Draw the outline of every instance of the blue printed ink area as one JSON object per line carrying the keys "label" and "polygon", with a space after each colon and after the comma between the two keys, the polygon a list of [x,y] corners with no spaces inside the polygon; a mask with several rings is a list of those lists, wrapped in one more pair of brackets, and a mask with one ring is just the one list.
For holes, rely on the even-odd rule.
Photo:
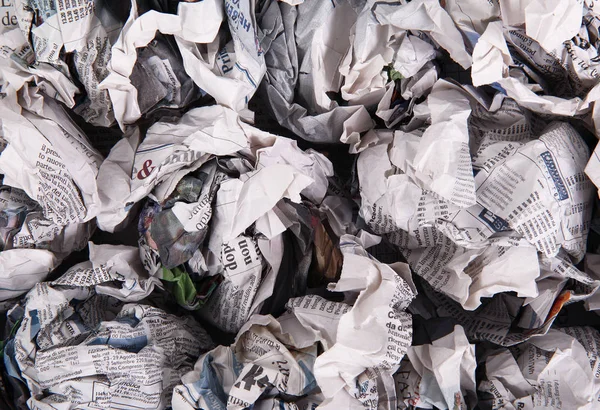
{"label": "blue printed ink area", "polygon": [[484,208],[478,215],[479,219],[485,222],[493,231],[498,232],[509,230],[509,226],[508,222]]}
{"label": "blue printed ink area", "polygon": [[32,310],[29,314],[31,319],[30,330],[30,336],[32,340],[36,337],[41,327],[38,316],[38,311],[36,310]]}
{"label": "blue printed ink area", "polygon": [[[190,387],[193,387],[198,395],[202,397],[209,410],[226,410],[227,395],[224,390],[215,370],[212,366],[214,359],[212,355],[208,355],[208,357],[204,360],[199,380],[193,383]],[[191,396],[195,397],[196,395]]]}
{"label": "blue printed ink area", "polygon": [[113,338],[107,337],[98,337],[87,344],[91,346],[100,345],[106,345],[110,346],[133,353],[137,353],[147,346],[148,342],[147,335],[132,338],[122,339]]}
{"label": "blue printed ink area", "polygon": [[556,189],[557,193],[555,196],[558,200],[564,200],[570,197],[564,183],[561,177],[551,153],[548,151],[544,151],[540,156],[544,162],[549,174],[552,179]]}
{"label": "blue printed ink area", "polygon": [[[240,0],[225,1],[225,8],[228,18],[242,28],[247,32],[249,32],[252,26],[251,21],[240,9]],[[237,28],[236,25],[230,25],[231,28]]]}

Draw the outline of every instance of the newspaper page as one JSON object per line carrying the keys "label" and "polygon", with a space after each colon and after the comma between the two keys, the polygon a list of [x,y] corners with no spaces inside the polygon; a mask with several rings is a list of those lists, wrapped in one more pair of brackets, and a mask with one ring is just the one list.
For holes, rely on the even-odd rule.
{"label": "newspaper page", "polygon": [[[561,247],[571,254],[577,260],[581,260],[584,255],[591,211],[589,204],[592,188],[589,180],[583,171],[589,155],[587,147],[575,130],[566,123],[552,123],[542,134],[538,140],[532,141],[515,150],[505,158],[499,158],[499,163],[490,169],[482,167],[476,177],[478,200],[480,204],[508,222],[511,227],[521,234],[539,250],[549,256],[555,256]],[[532,187],[534,180],[537,188]]]}
{"label": "newspaper page", "polygon": [[[33,394],[28,403],[29,407],[44,409],[53,404],[78,403],[101,407],[119,407],[128,406],[160,408],[170,402],[171,391],[181,375],[191,369],[193,363],[190,359],[211,348],[212,342],[204,330],[191,317],[179,318],[151,305],[123,303],[129,300],[140,300],[139,296],[129,292],[126,286],[121,293],[108,283],[114,281],[114,275],[123,275],[132,280],[139,279],[128,264],[128,258],[137,257],[136,249],[111,248],[105,245],[96,249],[94,260],[98,262],[108,257],[108,261],[97,265],[85,274],[85,266],[76,267],[52,284],[47,282],[39,283],[25,298],[23,317],[13,339],[14,361]],[[111,290],[100,288],[105,282]]]}
{"label": "newspaper page", "polygon": [[[123,140],[117,143],[101,166],[98,175],[99,193],[102,197],[102,208],[98,218],[98,223],[101,228],[110,232],[120,225],[127,216],[133,205],[147,195],[161,183],[163,187],[159,194],[162,200],[171,193],[181,178],[186,174],[193,171],[209,160],[211,154],[222,155],[232,154],[246,147],[248,143],[245,133],[239,124],[239,119],[233,111],[221,106],[213,106],[192,109],[175,124],[164,122],[158,122],[148,129],[142,143],[138,131],[131,132],[128,140]],[[215,145],[212,137],[218,139],[220,143]]]}
{"label": "newspaper page", "polygon": [[[266,76],[259,88],[261,98],[269,103],[269,110],[280,125],[307,140],[333,143],[338,141],[358,143],[361,138],[361,134],[374,127],[373,121],[363,105],[340,105],[330,98],[331,93],[339,93],[344,72],[338,72],[338,65],[349,45],[350,31],[359,11],[348,0],[335,3],[323,2],[312,5],[308,3],[293,7],[283,2],[273,3],[262,16],[260,23],[269,34],[261,45],[265,52]],[[315,79],[307,73],[317,73]],[[365,5],[364,14],[369,13]]]}
{"label": "newspaper page", "polygon": [[238,334],[232,346],[220,346],[199,358],[193,370],[182,377],[183,384],[175,388],[173,396],[173,408],[178,410],[191,409],[215,409],[220,408],[243,409],[253,406],[269,408],[272,398],[279,395],[283,399],[277,400],[277,408],[299,408],[294,405],[301,397],[315,393],[316,385],[312,371],[317,351],[316,345],[303,348],[299,348],[292,337],[283,332],[279,322],[271,316],[260,316],[256,315],[251,317]]}
{"label": "newspaper page", "polygon": [[299,346],[308,346],[314,344],[318,340],[326,351],[335,343],[341,317],[352,308],[347,303],[330,301],[317,295],[306,295],[306,296],[295,298],[291,298],[287,304],[287,311],[281,316],[278,319],[284,332],[291,335]]}
{"label": "newspaper page", "polygon": [[387,265],[370,258],[362,246],[362,241],[356,237],[346,235],[341,238],[341,248],[344,258],[344,262],[340,279],[337,283],[330,285],[332,291],[359,294],[352,308],[339,319],[336,343],[317,358],[315,365],[315,376],[325,398],[322,408],[336,408],[361,405],[368,408],[376,408],[380,406],[391,409],[395,404],[395,389],[392,375],[398,368],[412,338],[412,321],[410,315],[404,311],[416,293],[406,264],[399,263]]}
{"label": "newspaper page", "polygon": [[[5,102],[0,102],[0,111],[2,115],[3,138],[9,143],[0,156],[0,168],[4,176],[4,183],[22,189],[33,199],[37,200],[42,207],[46,217],[59,225],[84,222],[88,221],[95,217],[99,209],[99,202],[96,176],[102,159],[99,153],[93,149],[84,134],[69,118],[63,108],[48,98],[44,103],[43,112],[37,113],[25,111],[20,115],[8,108]],[[38,174],[25,173],[25,169],[40,169]]]}
{"label": "newspaper page", "polygon": [[[434,406],[438,408],[466,409],[470,407],[466,397],[475,391],[475,346],[470,344],[462,327],[456,325],[453,332],[428,344],[411,346],[407,353],[411,364],[421,378],[418,391],[419,407],[425,407]],[[452,377],[448,377],[451,373]]]}
{"label": "newspaper page", "polygon": [[488,393],[488,401],[494,408],[501,407],[531,409],[543,407],[559,408],[566,404],[580,408],[596,408],[598,401],[598,378],[596,374],[597,360],[597,346],[599,335],[597,330],[589,327],[566,327],[559,330],[551,330],[546,335],[534,338],[524,344],[511,349],[513,351],[501,350],[490,352],[486,359],[487,379],[479,386],[479,390]]}

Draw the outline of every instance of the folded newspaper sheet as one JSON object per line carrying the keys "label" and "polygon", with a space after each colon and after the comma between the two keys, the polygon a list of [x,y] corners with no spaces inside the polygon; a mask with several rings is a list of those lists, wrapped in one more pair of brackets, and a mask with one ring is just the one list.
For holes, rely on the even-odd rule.
{"label": "folded newspaper sheet", "polygon": [[270,409],[303,410],[374,409],[600,409],[600,195],[600,104],[600,4],[592,0],[331,0],[56,0],[0,0],[0,409]]}

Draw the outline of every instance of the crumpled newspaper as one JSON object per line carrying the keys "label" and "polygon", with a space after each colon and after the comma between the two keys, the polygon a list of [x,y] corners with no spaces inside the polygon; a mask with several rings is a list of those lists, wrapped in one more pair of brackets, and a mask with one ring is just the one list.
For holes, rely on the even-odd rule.
{"label": "crumpled newspaper", "polygon": [[[434,321],[424,323],[426,324],[421,328],[422,334],[416,334],[413,340],[414,345],[409,348],[408,353],[409,361],[404,363],[395,377],[397,383],[403,383],[408,385],[405,380],[416,380],[412,387],[413,402],[403,403],[424,408],[432,407],[464,409],[473,407],[476,402],[475,393],[475,371],[476,367],[475,352],[475,346],[469,343],[464,330],[459,324],[449,329],[444,329],[444,325],[451,325],[447,323]],[[445,330],[450,332],[443,335]],[[446,377],[450,373],[453,377]]]}
{"label": "crumpled newspaper", "polygon": [[3,0],[0,4],[0,406],[9,409],[141,408],[164,409],[509,409],[595,409],[599,404],[598,351],[600,344],[600,195],[600,110],[600,6],[593,0],[328,0]]}
{"label": "crumpled newspaper", "polygon": [[[139,216],[140,250],[145,266],[153,275],[170,283],[181,305],[189,309],[204,308],[199,312],[207,320],[225,331],[236,333],[250,315],[272,296],[277,278],[299,282],[292,293],[304,294],[307,271],[311,260],[309,238],[313,230],[309,208],[300,203],[300,193],[315,205],[319,205],[327,194],[328,180],[333,174],[333,167],[327,158],[314,150],[302,151],[294,141],[268,134],[241,122],[237,114],[226,107],[210,106],[190,110],[175,123],[158,122],[148,129],[144,139],[134,152],[130,144],[140,139],[137,132],[117,143],[101,167],[98,178],[107,183],[101,188],[102,208],[97,220],[102,229],[117,229],[130,215],[136,201],[150,195]],[[288,263],[299,258],[304,271],[291,272]],[[284,251],[296,241],[303,251],[295,255]],[[276,302],[282,309],[291,294]]]}
{"label": "crumpled newspaper", "polygon": [[[317,347],[315,343],[305,347],[298,345],[290,335],[283,332],[281,324],[271,316],[252,316],[240,331],[233,346],[220,346],[202,356],[196,363],[193,370],[182,377],[183,384],[175,387],[172,404],[174,409],[193,409],[216,408],[244,409],[254,405],[288,409],[293,407],[296,401],[304,402],[317,399],[309,396],[318,388],[313,373],[314,362],[317,355]],[[285,399],[276,396],[284,395]]]}
{"label": "crumpled newspaper", "polygon": [[[483,401],[494,408],[521,409],[539,408],[543,406],[554,408],[561,407],[563,402],[569,402],[574,408],[587,409],[595,408],[600,397],[600,380],[598,376],[598,348],[600,341],[600,334],[597,329],[589,327],[568,327],[549,331],[546,335],[533,338],[527,342],[512,349],[499,349],[486,351],[485,363],[486,373],[484,381],[477,387]],[[577,374],[576,378],[568,376]]]}
{"label": "crumpled newspaper", "polygon": [[[331,291],[342,292],[349,303],[329,301],[317,295],[310,295],[289,299],[285,313],[275,320],[272,316],[252,316],[239,332],[233,345],[229,347],[220,346],[199,359],[194,370],[182,378],[184,385],[175,389],[173,405],[174,409],[198,409],[221,405],[234,409],[244,409],[253,405],[268,406],[290,409],[305,406],[310,402],[322,408],[358,408],[380,406],[391,409],[395,407],[395,388],[392,376],[409,346],[412,333],[411,316],[404,311],[416,293],[407,265],[399,263],[389,265],[378,262],[364,250],[362,238],[347,235],[342,238],[344,262],[340,279]],[[317,357],[319,345],[326,351]],[[315,396],[318,384],[322,392]],[[356,272],[368,272],[363,277]],[[373,240],[367,236],[366,241]]]}
{"label": "crumpled newspaper", "polygon": [[212,347],[212,341],[203,328],[191,317],[177,317],[144,301],[156,284],[147,279],[135,247],[90,244],[90,261],[76,265],[55,281],[38,283],[15,308],[22,316],[15,325],[14,336],[5,346],[5,365],[15,382],[25,383],[32,394],[26,404],[31,408],[72,408],[75,404],[104,408],[128,406],[163,408],[170,402],[171,391],[181,375],[190,369],[194,362],[191,358]]}
{"label": "crumpled newspaper", "polygon": [[102,157],[61,105],[51,98],[44,96],[38,87],[25,86],[13,96],[24,102],[20,105],[8,97],[0,102],[1,129],[0,136],[2,147],[0,158],[0,171],[2,175],[2,243],[0,249],[0,301],[25,293],[57,266],[70,252],[84,248],[95,227],[94,218],[99,210],[98,186],[95,181]]}

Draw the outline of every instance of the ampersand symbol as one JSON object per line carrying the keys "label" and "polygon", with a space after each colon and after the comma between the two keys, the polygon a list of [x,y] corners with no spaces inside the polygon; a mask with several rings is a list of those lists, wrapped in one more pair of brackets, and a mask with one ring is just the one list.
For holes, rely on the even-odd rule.
{"label": "ampersand symbol", "polygon": [[155,167],[150,165],[152,165],[152,159],[151,161],[150,159],[145,161],[142,167],[142,168],[137,174],[138,179],[144,179],[148,177]]}

